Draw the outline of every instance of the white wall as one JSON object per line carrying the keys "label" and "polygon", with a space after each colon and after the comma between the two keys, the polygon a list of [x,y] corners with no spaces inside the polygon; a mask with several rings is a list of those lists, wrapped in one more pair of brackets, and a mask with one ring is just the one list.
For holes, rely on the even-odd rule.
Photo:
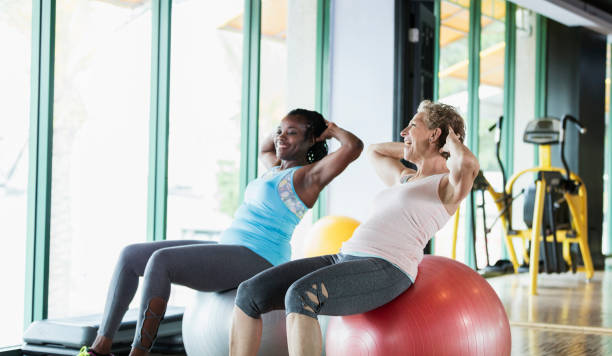
{"label": "white wall", "polygon": [[[330,119],[342,127],[352,132],[362,139],[365,145],[385,141],[391,141],[393,120],[394,20],[394,0],[334,0],[332,4],[331,28],[332,32],[331,49],[331,108]],[[361,221],[365,220],[372,200],[376,193],[384,187],[375,174],[364,154],[329,185],[328,214],[349,216]]]}
{"label": "white wall", "polygon": [[[523,143],[522,140],[524,130],[528,122],[534,119],[535,111],[535,80],[536,76],[535,59],[536,55],[535,30],[535,14],[528,10],[522,10],[523,26],[525,30],[518,29],[516,39],[516,49],[515,72],[516,76],[515,85],[515,108],[514,137],[515,141],[514,146],[514,171],[516,172],[531,167],[533,164],[534,150],[535,146],[530,144]],[[531,32],[526,29],[531,27]]]}

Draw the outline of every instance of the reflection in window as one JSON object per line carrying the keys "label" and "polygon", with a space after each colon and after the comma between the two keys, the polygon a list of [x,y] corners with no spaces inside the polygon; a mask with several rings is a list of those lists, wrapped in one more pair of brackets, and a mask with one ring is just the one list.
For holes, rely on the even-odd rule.
{"label": "reflection in window", "polygon": [[124,2],[89,0],[65,0],[57,2],[56,25],[54,124],[53,143],[49,310],[49,317],[61,317],[98,312],[102,310],[114,264],[122,247],[130,243],[145,241],[148,164],[148,147],[151,62],[151,17],[150,0]]}
{"label": "reflection in window", "polygon": [[32,9],[32,1],[0,1],[0,46],[4,49],[0,58],[0,234],[2,238],[2,246],[0,250],[0,283],[3,287],[2,303],[0,303],[0,348],[21,344],[24,315],[24,294],[26,221],[27,207],[29,115]]}
{"label": "reflection in window", "polygon": [[172,25],[170,91],[169,163],[168,172],[168,214],[167,239],[189,239],[218,240],[220,232],[228,227],[238,204],[238,184],[240,157],[240,127],[243,36],[242,31],[243,0],[212,2],[194,0],[177,2],[172,7]]}

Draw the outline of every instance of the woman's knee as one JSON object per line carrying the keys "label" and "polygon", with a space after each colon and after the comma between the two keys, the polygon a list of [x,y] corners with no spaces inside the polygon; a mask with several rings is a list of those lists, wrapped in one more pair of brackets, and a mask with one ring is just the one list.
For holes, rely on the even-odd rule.
{"label": "woman's knee", "polygon": [[168,250],[163,248],[154,252],[147,261],[146,266],[144,273],[145,278],[155,276],[156,278],[160,274],[168,275],[170,272],[170,266],[172,262],[172,257]]}
{"label": "woman's knee", "polygon": [[265,300],[265,294],[266,292],[265,287],[258,283],[255,283],[251,280],[246,280],[241,283],[238,288],[235,301],[236,306],[249,316],[253,318],[260,318],[261,314],[265,313],[268,311],[265,304],[260,301]]}
{"label": "woman's knee", "polygon": [[122,249],[118,259],[118,267],[122,269],[129,269],[138,270],[137,266],[144,263],[142,262],[144,253],[143,248],[145,244],[139,243],[128,245]]}
{"label": "woman's knee", "polygon": [[298,280],[289,288],[285,296],[285,305],[287,314],[296,313],[312,317],[316,319],[321,309],[324,305],[328,297],[328,292],[324,282],[315,282],[304,280]]}

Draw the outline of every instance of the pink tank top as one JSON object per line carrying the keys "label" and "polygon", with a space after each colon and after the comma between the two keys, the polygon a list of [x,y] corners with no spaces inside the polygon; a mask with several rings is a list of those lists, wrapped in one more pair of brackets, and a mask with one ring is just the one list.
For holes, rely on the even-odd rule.
{"label": "pink tank top", "polygon": [[393,186],[382,191],[375,197],[370,214],[366,221],[357,228],[351,238],[342,245],[341,253],[357,255],[380,257],[392,263],[409,275],[414,282],[417,275],[417,268],[423,257],[423,250],[430,238],[442,228],[451,217],[444,206],[439,197],[438,191],[440,180],[448,173],[443,173],[422,178],[403,184]]}

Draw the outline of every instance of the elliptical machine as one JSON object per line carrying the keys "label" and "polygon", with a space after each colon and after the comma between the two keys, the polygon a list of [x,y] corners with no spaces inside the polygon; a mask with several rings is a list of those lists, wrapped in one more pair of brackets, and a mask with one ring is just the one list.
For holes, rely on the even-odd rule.
{"label": "elliptical machine", "polygon": [[[579,177],[569,170],[565,156],[565,134],[568,121],[576,126],[582,135],[587,131],[577,119],[570,115],[565,115],[562,120],[554,117],[546,117],[533,120],[528,124],[523,137],[524,142],[537,145],[539,154],[539,166],[524,170],[512,176],[506,186],[504,194],[511,196],[514,183],[521,176],[527,173],[535,173],[534,186],[528,190],[525,201],[524,214],[527,230],[513,230],[508,223],[506,231],[506,240],[515,271],[518,271],[518,262],[512,241],[515,238],[521,238],[524,246],[524,259],[529,265],[531,284],[531,294],[535,295],[537,290],[537,277],[539,270],[540,246],[542,251],[544,268],[547,273],[559,273],[569,269],[573,271],[585,272],[587,280],[593,277],[594,271],[588,244],[587,193],[585,185]],[[551,163],[551,145],[560,143],[560,151],[563,168],[553,167]],[[578,266],[580,256],[585,266]],[[528,257],[526,250],[530,252]]]}

